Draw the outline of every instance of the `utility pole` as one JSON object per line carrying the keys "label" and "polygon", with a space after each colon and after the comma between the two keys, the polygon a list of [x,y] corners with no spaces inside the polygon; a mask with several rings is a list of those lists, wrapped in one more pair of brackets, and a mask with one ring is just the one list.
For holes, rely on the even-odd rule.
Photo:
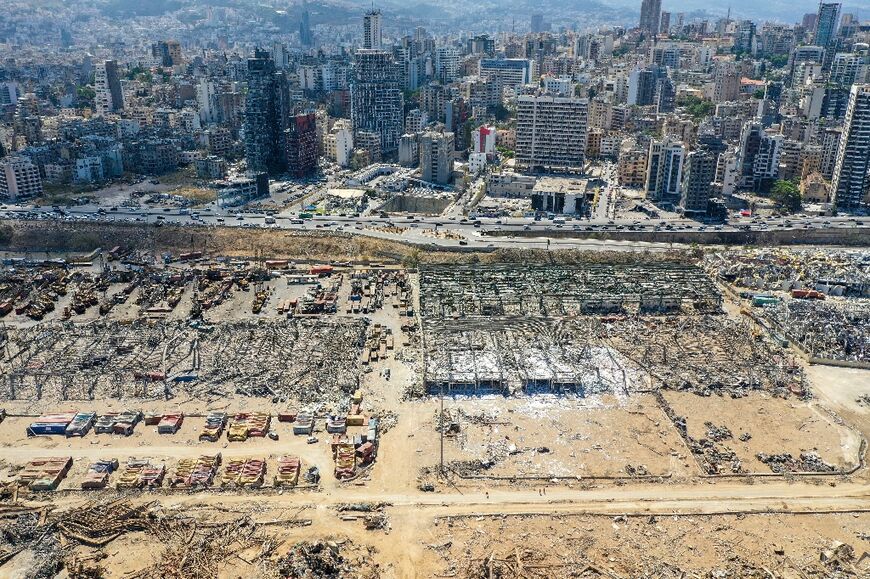
{"label": "utility pole", "polygon": [[444,386],[442,381],[440,385],[440,397],[439,395],[440,403],[439,426],[440,436],[440,467],[439,472],[441,477],[445,477],[444,466]]}

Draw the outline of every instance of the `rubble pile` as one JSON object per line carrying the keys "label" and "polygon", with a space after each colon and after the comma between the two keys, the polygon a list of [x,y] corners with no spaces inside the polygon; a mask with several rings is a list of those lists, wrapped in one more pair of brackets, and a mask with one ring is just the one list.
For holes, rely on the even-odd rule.
{"label": "rubble pile", "polygon": [[733,436],[730,430],[725,426],[717,426],[708,421],[704,423],[706,430],[706,438],[715,442],[720,442],[732,439]]}
{"label": "rubble pile", "polygon": [[870,300],[864,299],[813,301],[791,299],[763,308],[763,315],[812,356],[820,358],[870,363]]}
{"label": "rubble pile", "polygon": [[802,250],[775,248],[759,248],[753,249],[712,253],[705,256],[704,267],[712,274],[739,287],[770,291],[800,289],[814,289],[827,294],[861,297],[870,297],[870,253],[866,250]]}
{"label": "rubble pile", "polygon": [[[702,470],[709,475],[723,474],[726,467],[730,473],[738,473],[745,472],[741,462],[733,450],[710,438],[695,439],[688,432],[687,421],[686,417],[677,415],[661,394],[657,394],[657,398],[665,413],[672,422],[690,450],[697,460]],[[724,427],[717,428],[710,423],[705,423],[708,435],[712,432],[716,436],[721,438],[727,430],[728,437],[721,440],[731,439],[730,430]]]}
{"label": "rubble pile", "polygon": [[813,452],[801,452],[798,458],[794,458],[790,453],[771,454],[759,453],[755,456],[759,461],[767,465],[774,473],[786,473],[790,472],[799,473],[815,472],[822,473],[829,473],[837,471],[836,467],[827,463],[817,454]]}
{"label": "rubble pile", "polygon": [[377,566],[371,560],[371,550],[361,547],[356,547],[351,541],[320,540],[299,542],[292,546],[286,556],[282,557],[278,565],[279,576],[295,579],[342,579],[348,577],[363,579],[375,579],[381,576]]}
{"label": "rubble pile", "polygon": [[423,319],[513,316],[561,317],[566,315],[612,313],[625,311],[630,308],[645,312],[677,311],[684,307],[690,307],[692,311],[714,312],[719,310],[721,295],[713,282],[701,269],[694,266],[658,263],[635,263],[619,265],[530,265],[526,264],[426,266],[420,269],[420,306]]}
{"label": "rubble pile", "polygon": [[[670,516],[567,516],[503,515],[499,517],[446,517],[439,526],[440,535],[426,547],[442,562],[437,576],[465,579],[513,578],[542,579],[610,578],[707,579],[770,579],[774,577],[801,577],[805,579],[863,579],[870,568],[870,556],[863,554],[857,529],[862,528],[861,521],[852,521],[852,515],[847,514],[838,519],[848,530],[839,534],[844,538],[852,536],[857,542],[853,549],[850,541],[832,541],[820,547],[820,538],[828,534],[813,525],[799,525],[793,515],[731,516],[678,515]],[[778,544],[775,537],[784,537],[784,544]]]}
{"label": "rubble pile", "polygon": [[20,552],[29,551],[32,555],[32,561],[29,565],[27,577],[34,579],[52,579],[61,568],[63,563],[63,553],[59,538],[52,525],[40,526],[40,515],[37,511],[20,515],[10,520],[5,520],[0,523],[0,566]]}

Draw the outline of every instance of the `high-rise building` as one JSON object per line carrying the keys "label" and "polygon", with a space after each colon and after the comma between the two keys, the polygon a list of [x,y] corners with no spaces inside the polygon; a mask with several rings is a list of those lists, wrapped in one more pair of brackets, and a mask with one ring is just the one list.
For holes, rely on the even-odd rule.
{"label": "high-rise building", "polygon": [[452,47],[438,47],[435,52],[434,73],[437,80],[443,83],[448,84],[454,81],[459,76],[460,58],[459,53],[457,49]]}
{"label": "high-rise building", "polygon": [[582,167],[585,157],[588,103],[585,99],[557,97],[547,95],[537,96],[526,95],[517,98],[516,158],[518,163],[527,167],[574,168]]}
{"label": "high-rise building", "polygon": [[300,178],[312,173],[317,170],[318,138],[316,124],[316,117],[314,113],[294,115],[289,119],[288,127],[285,131],[285,147],[288,173],[295,178]]}
{"label": "high-rise building", "polygon": [[737,100],[739,96],[740,84],[740,78],[736,66],[733,62],[720,62],[715,66],[713,77],[714,82],[713,91],[713,102],[717,103]]}
{"label": "high-rise building", "polygon": [[428,121],[426,112],[419,109],[413,109],[408,112],[405,121],[405,125],[404,129],[406,133],[414,133],[421,132],[427,123]]}
{"label": "high-rise building", "polygon": [[531,15],[530,28],[531,33],[538,33],[545,32],[545,25],[543,15],[540,13],[535,13]]}
{"label": "high-rise building", "polygon": [[421,173],[421,178],[425,181],[441,184],[449,183],[452,179],[454,156],[454,134],[450,132],[441,132],[429,131],[422,134],[419,139],[419,154]]}
{"label": "high-rise building", "polygon": [[196,91],[196,98],[201,122],[205,124],[217,123],[221,121],[220,111],[217,87],[213,81],[204,78],[199,81]]}
{"label": "high-rise building", "polygon": [[685,150],[681,142],[667,138],[661,141],[652,140],[650,143],[645,186],[647,198],[654,201],[669,201],[675,204],[680,194],[680,191]]}
{"label": "high-rise building", "polygon": [[351,115],[354,131],[374,132],[380,135],[381,145],[381,153],[386,155],[396,151],[403,127],[403,99],[398,76],[398,68],[388,52],[362,49],[356,52],[354,62],[354,77],[351,89]]}
{"label": "high-rise building", "polygon": [[681,211],[684,215],[702,215],[707,213],[709,203],[713,190],[712,186],[716,178],[719,153],[704,147],[689,153],[686,158],[681,196],[679,204]]}
{"label": "high-rise building", "polygon": [[98,114],[106,114],[124,109],[123,95],[116,61],[112,60],[108,60],[98,64],[95,68],[95,107]]}
{"label": "high-rise building", "polygon": [[8,105],[16,103],[20,94],[19,85],[14,82],[0,82],[0,105]]}
{"label": "high-rise building", "polygon": [[38,97],[33,93],[26,93],[18,99],[13,118],[13,131],[16,136],[24,139],[27,145],[37,145],[42,143],[43,139],[43,125]]}
{"label": "high-rise building", "polygon": [[658,35],[660,28],[661,4],[661,0],[642,0],[639,28],[651,34]]}
{"label": "high-rise building", "polygon": [[290,59],[290,55],[285,44],[277,41],[273,43],[270,54],[277,70],[285,69],[289,67]]}
{"label": "high-rise building", "polygon": [[381,14],[380,10],[371,10],[364,15],[363,24],[363,49],[380,50],[382,46],[382,35]]}
{"label": "high-rise building", "polygon": [[853,84],[860,84],[864,82],[867,75],[868,67],[868,63],[866,58],[863,54],[849,53],[838,53],[834,56],[829,79],[831,83],[838,84],[845,87],[849,87]]}
{"label": "high-rise building", "polygon": [[286,76],[281,72],[276,71],[274,62],[267,51],[256,49],[253,57],[247,60],[247,76],[248,92],[246,98],[244,137],[246,157],[249,171],[258,172],[280,172],[286,167],[285,136],[289,114],[289,94]]}
{"label": "high-rise building", "polygon": [[310,23],[310,13],[307,6],[307,3],[303,2],[303,8],[299,28],[300,44],[305,47],[313,47],[314,41]]}
{"label": "high-rise building", "polygon": [[659,30],[661,34],[666,36],[669,34],[671,13],[663,10],[660,14],[660,25]]}
{"label": "high-rise building", "polygon": [[468,39],[466,45],[466,50],[469,54],[478,55],[483,55],[492,56],[495,52],[495,40],[484,33]]}
{"label": "high-rise building", "polygon": [[450,98],[449,90],[443,85],[437,82],[433,82],[423,87],[420,93],[420,99],[422,111],[425,112],[430,121],[439,122],[444,122],[446,117],[446,103]]}
{"label": "high-rise building", "polygon": [[181,46],[179,42],[174,40],[157,41],[152,46],[152,57],[162,66],[171,67],[182,63],[182,57]]}
{"label": "high-rise building", "polygon": [[734,50],[739,53],[750,53],[755,54],[756,50],[756,26],[754,22],[750,20],[743,20],[738,23],[733,46]]}
{"label": "high-rise building", "polygon": [[646,106],[654,103],[657,75],[652,69],[646,68],[633,70],[629,76],[628,91],[628,97],[627,101],[628,105]]}
{"label": "high-rise building", "polygon": [[506,59],[483,58],[479,62],[478,74],[483,78],[487,79],[494,83],[494,88],[500,96],[505,88],[513,88],[519,85],[531,83],[534,76],[534,61],[527,59],[512,58]]}
{"label": "high-rise building", "polygon": [[666,76],[658,79],[656,83],[654,102],[656,106],[656,112],[660,114],[674,111],[676,103],[676,91],[675,86],[672,80]]}
{"label": "high-rise building", "polygon": [[841,3],[829,3],[821,2],[819,6],[814,35],[814,44],[821,47],[828,48],[832,46],[836,39],[840,13]]}
{"label": "high-rise building", "polygon": [[838,209],[855,209],[865,202],[870,182],[868,175],[870,168],[870,84],[852,85],[842,135],[840,139],[836,162],[831,185],[832,201]]}
{"label": "high-rise building", "polygon": [[0,197],[13,202],[42,195],[43,189],[38,167],[25,157],[8,157],[0,160]]}
{"label": "high-rise building", "polygon": [[472,131],[472,136],[471,140],[474,153],[481,153],[490,155],[495,153],[495,145],[497,128],[493,126],[482,125]]}
{"label": "high-rise building", "polygon": [[339,119],[333,126],[326,138],[326,153],[327,157],[334,161],[340,166],[345,167],[350,164],[352,153],[354,147],[352,125],[347,119]]}
{"label": "high-rise building", "polygon": [[839,148],[839,144],[842,136],[842,129],[838,127],[831,127],[824,131],[822,142],[822,157],[820,170],[825,179],[832,180],[836,165]]}
{"label": "high-rise building", "polygon": [[782,151],[783,135],[767,133],[758,121],[749,121],[744,126],[741,133],[739,155],[739,168],[742,187],[752,188],[759,192],[763,192],[768,190],[778,175],[780,156]]}

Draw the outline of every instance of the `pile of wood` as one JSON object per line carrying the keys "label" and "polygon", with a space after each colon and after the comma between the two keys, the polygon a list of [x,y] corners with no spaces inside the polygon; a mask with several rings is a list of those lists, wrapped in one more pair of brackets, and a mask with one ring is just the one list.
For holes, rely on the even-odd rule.
{"label": "pile of wood", "polygon": [[125,499],[117,499],[109,502],[92,502],[66,513],[62,514],[58,522],[58,528],[65,538],[74,540],[93,547],[101,547],[127,532],[146,530],[150,524],[148,513],[154,502],[134,507]]}

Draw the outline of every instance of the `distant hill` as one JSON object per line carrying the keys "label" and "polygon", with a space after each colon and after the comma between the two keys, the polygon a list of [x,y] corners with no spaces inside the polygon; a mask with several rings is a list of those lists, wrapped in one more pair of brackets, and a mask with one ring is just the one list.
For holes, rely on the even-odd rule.
{"label": "distant hill", "polygon": [[[732,18],[746,18],[759,21],[767,19],[776,20],[788,23],[796,23],[800,21],[805,13],[812,13],[817,11],[819,2],[815,0],[769,0],[762,2],[755,0],[729,0],[713,3],[708,0],[662,0],[662,9],[671,13],[684,12],[703,11],[716,16],[725,15],[730,4]],[[859,0],[845,3],[842,13],[856,13],[863,18],[870,18],[870,0]],[[632,8],[639,14],[641,0],[611,0],[610,5],[626,8]]]}

